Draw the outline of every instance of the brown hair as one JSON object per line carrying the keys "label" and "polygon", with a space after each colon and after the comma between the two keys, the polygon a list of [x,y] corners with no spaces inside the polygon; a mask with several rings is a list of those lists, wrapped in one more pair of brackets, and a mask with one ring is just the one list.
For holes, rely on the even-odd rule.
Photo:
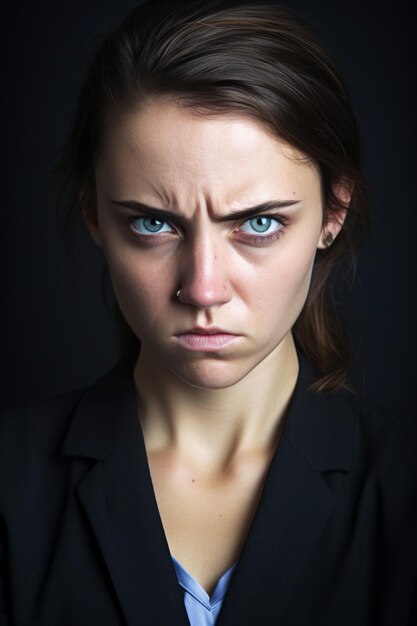
{"label": "brown hair", "polygon": [[[108,119],[128,112],[150,97],[163,95],[202,114],[219,114],[233,110],[250,114],[304,154],[317,168],[320,175],[323,201],[323,224],[332,213],[333,220],[344,207],[334,190],[338,182],[345,181],[353,190],[345,221],[338,237],[330,247],[317,251],[308,297],[293,330],[296,341],[321,373],[313,386],[317,391],[338,389],[346,385],[350,362],[350,349],[347,334],[337,314],[329,288],[329,277],[337,260],[348,259],[353,270],[357,246],[369,223],[367,184],[360,167],[360,145],[358,131],[346,88],[330,57],[301,18],[271,3],[225,0],[182,2],[180,6],[165,0],[147,1],[133,10],[118,27],[104,37],[89,64],[81,90],[72,129],[56,169],[63,179],[62,192],[68,200],[65,231],[68,236],[80,213],[79,192],[84,188],[86,201],[95,203],[94,171]],[[129,345],[136,340],[129,328],[127,337]]]}

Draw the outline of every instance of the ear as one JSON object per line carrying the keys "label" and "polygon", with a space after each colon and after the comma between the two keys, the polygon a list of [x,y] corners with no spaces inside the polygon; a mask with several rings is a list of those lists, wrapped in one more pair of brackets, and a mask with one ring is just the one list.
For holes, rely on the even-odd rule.
{"label": "ear", "polygon": [[328,207],[322,228],[318,245],[318,249],[324,249],[329,247],[336,238],[341,230],[346,217],[347,212],[350,202],[353,190],[353,183],[344,179],[342,179],[332,185],[332,190],[334,195],[337,200],[337,205]]}
{"label": "ear", "polygon": [[95,195],[88,192],[84,186],[79,193],[79,197],[83,219],[90,234],[95,243],[100,247],[102,247],[102,240],[99,228]]}

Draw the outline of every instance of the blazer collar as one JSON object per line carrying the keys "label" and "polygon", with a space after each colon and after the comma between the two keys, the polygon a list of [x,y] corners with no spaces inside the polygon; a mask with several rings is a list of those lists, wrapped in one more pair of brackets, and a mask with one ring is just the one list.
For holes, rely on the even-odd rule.
{"label": "blazer collar", "polygon": [[347,393],[327,394],[318,395],[308,389],[315,377],[315,371],[299,350],[299,376],[287,414],[282,434],[272,461],[259,503],[222,607],[217,626],[252,626],[256,623],[286,626],[291,620],[286,612],[291,597],[294,593],[316,545],[328,522],[343,487],[331,487],[332,482],[325,479],[324,474],[333,471],[340,472],[347,477],[352,464],[355,433],[355,421],[351,401]]}
{"label": "blazer collar", "polygon": [[353,393],[346,391],[342,391],[333,393],[325,392],[319,394],[309,389],[317,376],[317,372],[302,352],[298,348],[299,373],[295,389],[289,406],[283,431],[283,435],[298,451],[314,469],[323,472],[330,470],[336,470],[349,471],[352,464],[352,455],[354,436],[354,431],[352,421],[352,411]]}
{"label": "blazer collar", "polygon": [[78,403],[62,449],[63,455],[82,457],[100,460],[104,460],[127,432],[131,430],[138,421],[136,393],[133,377],[133,359],[121,358],[113,368],[84,391]]}
{"label": "blazer collar", "polygon": [[[116,366],[83,394],[78,404],[63,447],[64,455],[88,458],[97,461],[78,486],[78,496],[94,531],[128,624],[144,623],[150,626],[168,623],[185,626],[188,622],[153,490],[142,434],[137,414],[136,392],[133,379],[133,363],[131,359],[122,359]],[[217,626],[251,626],[255,623],[281,624],[288,601],[335,504],[337,496],[321,474],[333,470],[348,473],[351,466],[354,435],[354,422],[347,394],[316,394],[308,389],[314,378],[314,370],[299,350],[299,376],[287,414],[283,432],[272,461],[258,506],[227,593]]]}
{"label": "blazer collar", "polygon": [[157,626],[164,624],[189,625],[183,602],[182,592],[178,584],[155,498],[136,406],[136,396],[131,361],[122,359],[114,368],[86,391],[79,401],[62,450],[65,455],[95,460],[91,468],[77,486],[77,496],[88,518],[105,562],[127,624],[131,625],[142,624]]}

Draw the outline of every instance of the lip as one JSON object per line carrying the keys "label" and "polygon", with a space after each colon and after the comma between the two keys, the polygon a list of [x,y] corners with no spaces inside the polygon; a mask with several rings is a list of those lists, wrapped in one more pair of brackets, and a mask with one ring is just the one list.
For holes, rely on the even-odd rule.
{"label": "lip", "polygon": [[176,337],[181,345],[191,350],[202,351],[215,351],[228,346],[239,338],[239,335],[234,334],[217,327],[194,327],[194,328],[177,334]]}

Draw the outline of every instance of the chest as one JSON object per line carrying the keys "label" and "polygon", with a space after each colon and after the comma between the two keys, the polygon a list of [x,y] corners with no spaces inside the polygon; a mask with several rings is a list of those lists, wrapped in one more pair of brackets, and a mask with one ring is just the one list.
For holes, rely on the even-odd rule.
{"label": "chest", "polygon": [[199,471],[193,471],[185,465],[168,463],[166,459],[150,454],[149,464],[155,496],[170,552],[209,594],[218,580],[238,559],[247,535],[261,495],[270,460],[264,456],[235,467],[232,472],[210,477]]}

